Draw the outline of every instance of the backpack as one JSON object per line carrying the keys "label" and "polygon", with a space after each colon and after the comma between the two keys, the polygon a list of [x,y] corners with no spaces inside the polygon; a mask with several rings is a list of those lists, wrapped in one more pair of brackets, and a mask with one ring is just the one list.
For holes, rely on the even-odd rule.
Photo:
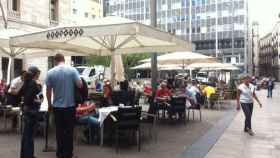
{"label": "backpack", "polygon": [[75,83],[75,92],[74,90],[75,94],[75,101],[76,105],[81,104],[83,104],[87,99],[88,101],[88,86],[86,82],[83,78],[81,78],[82,84],[82,88],[78,88]]}

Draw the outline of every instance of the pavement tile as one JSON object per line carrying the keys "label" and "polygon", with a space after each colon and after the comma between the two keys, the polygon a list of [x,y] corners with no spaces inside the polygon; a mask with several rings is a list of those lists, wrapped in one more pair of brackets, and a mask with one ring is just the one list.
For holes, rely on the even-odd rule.
{"label": "pavement tile", "polygon": [[[252,124],[253,128],[256,133],[256,135],[252,137],[242,131],[244,124],[244,115],[241,110],[238,114],[227,129],[214,146],[204,158],[219,158],[221,157],[226,158],[230,158],[238,156],[241,158],[280,158],[280,116],[279,118],[280,108],[279,104],[280,100],[280,95],[274,95],[274,98],[270,99],[266,99],[266,90],[261,90],[263,91],[256,92],[264,106],[261,110],[258,106],[254,106],[254,110]],[[275,91],[279,91],[280,86],[278,83]]]}

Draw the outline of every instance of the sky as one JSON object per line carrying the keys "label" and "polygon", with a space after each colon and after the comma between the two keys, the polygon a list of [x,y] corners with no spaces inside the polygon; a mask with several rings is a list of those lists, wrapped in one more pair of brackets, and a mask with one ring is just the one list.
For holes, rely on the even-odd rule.
{"label": "sky", "polygon": [[257,21],[259,24],[259,33],[261,37],[265,35],[271,31],[275,25],[277,21],[280,21],[280,20],[278,17],[278,16],[280,12],[280,0],[249,0],[249,20],[252,25],[253,20],[254,21]]}

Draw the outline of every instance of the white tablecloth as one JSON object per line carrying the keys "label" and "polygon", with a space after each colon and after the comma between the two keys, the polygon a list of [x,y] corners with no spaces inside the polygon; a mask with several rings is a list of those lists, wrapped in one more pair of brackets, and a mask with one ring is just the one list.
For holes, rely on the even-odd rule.
{"label": "white tablecloth", "polygon": [[109,107],[105,107],[98,109],[99,115],[98,122],[99,120],[100,126],[104,124],[103,123],[104,121],[111,112],[118,111],[118,107],[116,106],[113,106]]}

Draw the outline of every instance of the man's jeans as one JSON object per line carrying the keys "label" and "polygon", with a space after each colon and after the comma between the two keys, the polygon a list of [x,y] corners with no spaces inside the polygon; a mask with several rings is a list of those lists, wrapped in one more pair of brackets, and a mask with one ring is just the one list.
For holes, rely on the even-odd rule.
{"label": "man's jeans", "polygon": [[67,108],[54,108],[54,113],[56,128],[57,149],[57,150],[56,154],[57,158],[72,158],[73,156],[73,132],[75,124],[75,114],[76,112],[75,107],[71,107]]}
{"label": "man's jeans", "polygon": [[253,103],[241,103],[241,106],[243,110],[245,117],[245,125],[244,130],[246,131],[248,129],[252,129],[251,126],[251,121],[253,110]]}
{"label": "man's jeans", "polygon": [[20,158],[33,158],[34,156],[34,140],[33,138],[34,128],[37,122],[38,116],[36,113],[32,113],[26,112],[24,114],[24,128],[21,143],[21,147]]}
{"label": "man's jeans", "polygon": [[268,97],[272,98],[272,94],[273,88],[272,87],[268,87],[268,93],[267,97],[270,98]]}

